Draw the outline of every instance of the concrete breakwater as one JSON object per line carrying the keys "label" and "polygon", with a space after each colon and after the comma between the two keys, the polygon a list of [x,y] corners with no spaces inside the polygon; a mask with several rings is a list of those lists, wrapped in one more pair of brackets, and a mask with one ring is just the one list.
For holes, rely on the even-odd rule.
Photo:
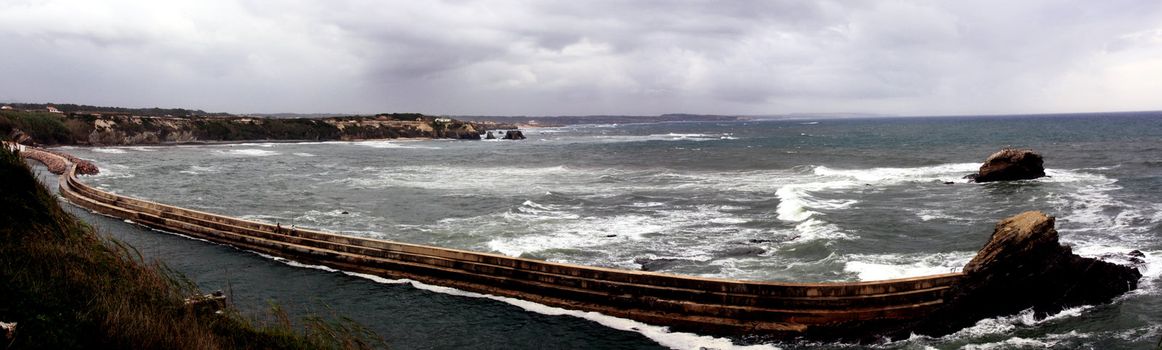
{"label": "concrete breakwater", "polygon": [[806,337],[821,338],[871,339],[880,335],[899,334],[942,313],[958,294],[967,274],[955,273],[894,280],[848,283],[784,283],[703,278],[562,264],[490,254],[338,235],[314,230],[288,228],[181,208],[101,191],[78,180],[72,164],[60,178],[61,194],[74,203],[94,211],[163,230],[184,234],[288,259],[391,278],[403,278],[464,290],[517,298],[552,306],[596,312],[701,333],[758,335],[786,338]]}
{"label": "concrete breakwater", "polygon": [[69,169],[70,164],[76,164],[75,170],[78,174],[87,175],[94,175],[99,173],[99,169],[95,165],[88,161],[77,158],[67,154],[28,147],[20,151],[23,157],[35,160],[45,165],[51,173],[60,175]]}

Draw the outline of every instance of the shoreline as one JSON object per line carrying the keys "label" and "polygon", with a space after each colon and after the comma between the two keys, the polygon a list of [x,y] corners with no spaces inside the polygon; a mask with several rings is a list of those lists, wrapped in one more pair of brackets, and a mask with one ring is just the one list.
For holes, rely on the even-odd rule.
{"label": "shoreline", "polygon": [[255,144],[300,144],[323,143],[353,143],[373,141],[416,142],[445,140],[452,141],[479,141],[477,140],[469,140],[438,138],[389,138],[385,139],[332,140],[250,140],[228,141],[201,141],[179,142],[105,145],[77,144],[37,145],[28,145],[16,144],[23,147],[49,149],[72,148],[120,148],[143,147],[163,147],[186,146],[213,146],[232,145]]}

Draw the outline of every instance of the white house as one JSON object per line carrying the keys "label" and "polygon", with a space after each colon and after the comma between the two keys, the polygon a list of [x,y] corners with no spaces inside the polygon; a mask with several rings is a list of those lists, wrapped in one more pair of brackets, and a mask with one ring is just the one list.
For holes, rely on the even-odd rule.
{"label": "white house", "polygon": [[63,114],[63,112],[52,106],[48,106],[47,109],[48,112],[52,113]]}
{"label": "white house", "polygon": [[5,106],[0,107],[0,110],[13,110],[13,107],[7,105],[3,105]]}
{"label": "white house", "polygon": [[436,118],[435,117],[434,122],[439,123],[451,123],[452,121],[452,119],[451,118],[441,117],[440,118]]}

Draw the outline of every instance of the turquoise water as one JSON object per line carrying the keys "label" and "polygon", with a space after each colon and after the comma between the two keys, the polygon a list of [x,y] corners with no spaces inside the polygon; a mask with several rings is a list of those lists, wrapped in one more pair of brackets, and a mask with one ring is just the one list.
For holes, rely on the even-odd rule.
{"label": "turquoise water", "polygon": [[[1144,347],[1162,337],[1159,282],[1162,240],[1162,116],[1159,112],[1091,115],[766,121],[575,126],[526,130],[527,141],[381,141],[318,143],[276,143],[151,147],[71,148],[66,151],[95,160],[104,173],[84,181],[116,192],[207,211],[349,234],[582,264],[706,276],[783,281],[854,281],[914,276],[959,270],[986,240],[996,220],[1027,210],[1040,210],[1057,217],[1062,240],[1080,254],[1124,262],[1117,255],[1136,249],[1147,253],[1140,289],[1109,305],[1071,309],[1042,321],[1023,314],[987,320],[956,334],[934,339],[921,337],[885,344],[887,348]],[[658,344],[676,347],[723,346],[732,340],[666,332],[646,325],[592,315],[565,318],[593,326],[562,339],[604,338],[592,329],[633,336],[600,347]],[[1033,148],[1045,156],[1048,178],[1011,183],[970,184],[961,179],[991,153],[1006,146]],[[369,281],[341,297],[347,299],[402,285]],[[568,312],[519,303],[516,314],[546,315]],[[786,348],[845,345],[829,344],[766,343],[760,339],[733,339]],[[468,327],[449,336],[468,339],[487,336]],[[422,287],[416,295],[456,295],[461,293]],[[404,336],[392,342],[406,348],[426,341]],[[513,341],[511,348],[541,347],[545,345]],[[451,299],[472,306],[475,295]],[[375,303],[408,303],[406,297]],[[310,296],[326,301],[333,292]],[[505,321],[522,318],[503,313]],[[453,312],[438,317],[466,317]]]}

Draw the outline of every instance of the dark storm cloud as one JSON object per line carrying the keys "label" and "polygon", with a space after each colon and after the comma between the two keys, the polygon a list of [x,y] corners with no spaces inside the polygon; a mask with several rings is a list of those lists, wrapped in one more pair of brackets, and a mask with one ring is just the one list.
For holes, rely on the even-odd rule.
{"label": "dark storm cloud", "polygon": [[1034,1],[1023,2],[647,1],[524,2],[518,1],[281,1],[276,4],[250,0],[171,1],[166,2],[57,0],[0,2],[0,75],[0,100],[51,101],[140,106],[180,106],[239,112],[296,111],[378,112],[391,111],[460,114],[579,114],[612,113],[651,114],[674,112],[763,114],[841,111],[911,114],[990,113],[1146,109],[1162,108],[1151,92],[1161,89],[1162,45],[1162,4],[1152,1],[1088,2]]}

